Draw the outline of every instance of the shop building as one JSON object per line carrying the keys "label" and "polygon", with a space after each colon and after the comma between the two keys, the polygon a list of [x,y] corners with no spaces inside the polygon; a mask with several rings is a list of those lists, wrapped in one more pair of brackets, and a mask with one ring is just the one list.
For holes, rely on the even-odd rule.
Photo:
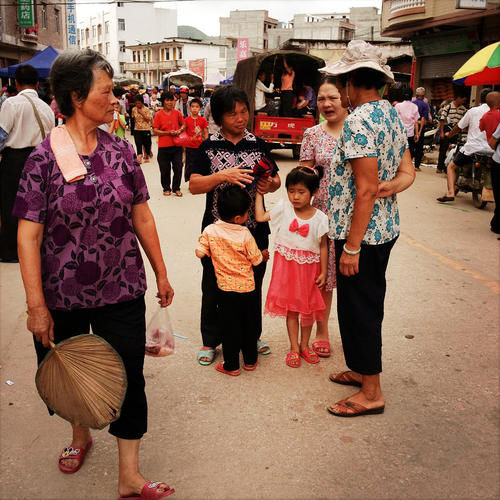
{"label": "shop building", "polygon": [[[483,47],[499,40],[500,12],[500,5],[496,2],[484,0],[384,0],[382,4],[382,34],[386,36],[398,36],[412,41],[415,55],[414,66],[414,87],[424,86],[433,104],[438,105],[444,100],[453,98],[453,89],[452,76],[473,54]],[[472,88],[471,104],[476,103],[480,88]]]}
{"label": "shop building", "polygon": [[37,0],[33,2],[33,10],[27,12],[26,16],[30,16],[32,26],[22,26],[23,22],[19,18],[20,13],[17,2],[1,2],[0,7],[0,67],[5,67],[16,64],[31,58],[39,51],[51,46],[58,50],[62,50],[68,47],[67,6],[71,4],[55,0],[45,0],[41,2]]}

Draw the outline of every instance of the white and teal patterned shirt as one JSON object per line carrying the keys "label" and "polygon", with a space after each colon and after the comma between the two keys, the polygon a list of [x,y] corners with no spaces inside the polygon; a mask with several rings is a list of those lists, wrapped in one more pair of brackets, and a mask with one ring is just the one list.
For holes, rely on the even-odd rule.
{"label": "white and teal patterned shirt", "polygon": [[[395,176],[407,146],[406,132],[395,110],[386,99],[360,104],[346,120],[332,162],[329,190],[329,219],[330,225],[329,238],[338,240],[347,239],[350,230],[356,193],[355,180],[349,159],[372,157],[378,158],[378,180],[392,180]],[[376,245],[391,241],[399,235],[399,214],[396,196],[392,196],[376,199],[370,221],[363,239],[364,244]]]}

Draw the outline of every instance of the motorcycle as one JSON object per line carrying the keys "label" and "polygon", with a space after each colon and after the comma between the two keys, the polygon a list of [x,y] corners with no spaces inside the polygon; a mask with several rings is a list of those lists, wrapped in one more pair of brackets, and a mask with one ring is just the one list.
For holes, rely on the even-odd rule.
{"label": "motorcycle", "polygon": [[[471,161],[465,165],[457,168],[457,177],[455,189],[455,197],[459,192],[472,193],[472,197],[474,206],[479,209],[484,209],[487,203],[493,201],[491,178],[491,169],[490,164],[491,156],[486,154],[474,153],[471,157]],[[447,159],[446,166],[449,163],[448,158],[453,158],[456,153],[465,142],[466,134],[460,134],[461,136],[457,142],[457,145],[450,152]]]}

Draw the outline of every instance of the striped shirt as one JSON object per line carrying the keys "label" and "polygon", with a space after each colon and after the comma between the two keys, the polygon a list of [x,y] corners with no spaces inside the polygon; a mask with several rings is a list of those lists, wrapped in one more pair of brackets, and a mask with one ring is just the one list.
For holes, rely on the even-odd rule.
{"label": "striped shirt", "polygon": [[457,107],[455,104],[455,101],[453,101],[447,105],[443,107],[440,113],[440,120],[451,126],[453,126],[458,123],[465,114],[467,112],[467,108],[465,106],[461,105]]}

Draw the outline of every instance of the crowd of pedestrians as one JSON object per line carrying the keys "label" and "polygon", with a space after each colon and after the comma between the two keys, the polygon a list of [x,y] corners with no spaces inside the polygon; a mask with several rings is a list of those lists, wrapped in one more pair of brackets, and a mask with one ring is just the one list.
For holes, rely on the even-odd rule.
{"label": "crowd of pedestrians", "polygon": [[[414,102],[410,93],[395,107],[380,96],[379,89],[395,79],[379,48],[359,40],[350,42],[341,59],[326,67],[316,98],[305,86],[295,102],[286,94],[294,88],[295,71],[283,57],[282,106],[314,112],[316,105],[325,120],[305,133],[298,166],[286,176],[284,199],[266,209],[265,196],[281,188],[280,172],[267,144],[247,129],[251,107],[246,93],[232,85],[218,88],[211,96],[190,95],[188,87],[150,90],[133,88],[126,93],[113,87],[113,69],[100,54],[91,50],[63,52],[54,62],[50,76],[54,98],[65,123],[56,127],[53,109],[37,97],[38,75],[31,66],[21,66],[16,74],[17,96],[3,100],[0,112],[0,205],[1,225],[0,258],[7,263],[19,260],[28,310],[27,329],[33,333],[39,364],[47,352],[49,343],[91,331],[106,339],[122,357],[129,382],[120,418],[110,425],[109,432],[117,438],[120,498],[139,497],[158,500],[175,492],[167,483],[148,481],[139,468],[139,445],[147,427],[147,406],[143,368],[145,352],[145,305],[146,275],[139,243],[154,271],[159,305],[168,307],[175,293],[169,282],[142,168],[152,159],[152,136],[158,136],[158,157],[163,195],[181,197],[182,166],[192,195],[206,194],[200,237],[192,246],[202,265],[199,364],[209,366],[215,361],[221,344],[223,359],[215,365],[218,372],[234,377],[240,375],[240,352],[244,371],[258,370],[258,356],[271,353],[262,337],[262,305],[265,294],[264,313],[285,319],[290,345],[283,364],[297,370],[303,361],[314,364],[331,355],[328,322],[336,288],[336,311],[347,369],[328,376],[333,383],[357,387],[356,393],[327,407],[332,415],[347,418],[384,413],[387,400],[382,390],[382,330],[388,261],[400,233],[397,194],[412,186],[421,156],[424,124],[431,116],[423,88],[418,88]],[[77,473],[93,443],[89,430],[72,424],[72,439],[57,461],[63,473]],[[496,92],[484,94],[484,118],[479,125],[494,151],[493,162],[498,180],[500,125],[500,100]],[[478,108],[465,113],[460,95],[441,110],[441,145],[453,135],[455,125],[473,132]],[[271,282],[267,293],[263,288],[272,233],[275,237]],[[124,137],[127,127],[135,140],[136,151]],[[314,341],[310,343],[314,323],[317,327]]]}

